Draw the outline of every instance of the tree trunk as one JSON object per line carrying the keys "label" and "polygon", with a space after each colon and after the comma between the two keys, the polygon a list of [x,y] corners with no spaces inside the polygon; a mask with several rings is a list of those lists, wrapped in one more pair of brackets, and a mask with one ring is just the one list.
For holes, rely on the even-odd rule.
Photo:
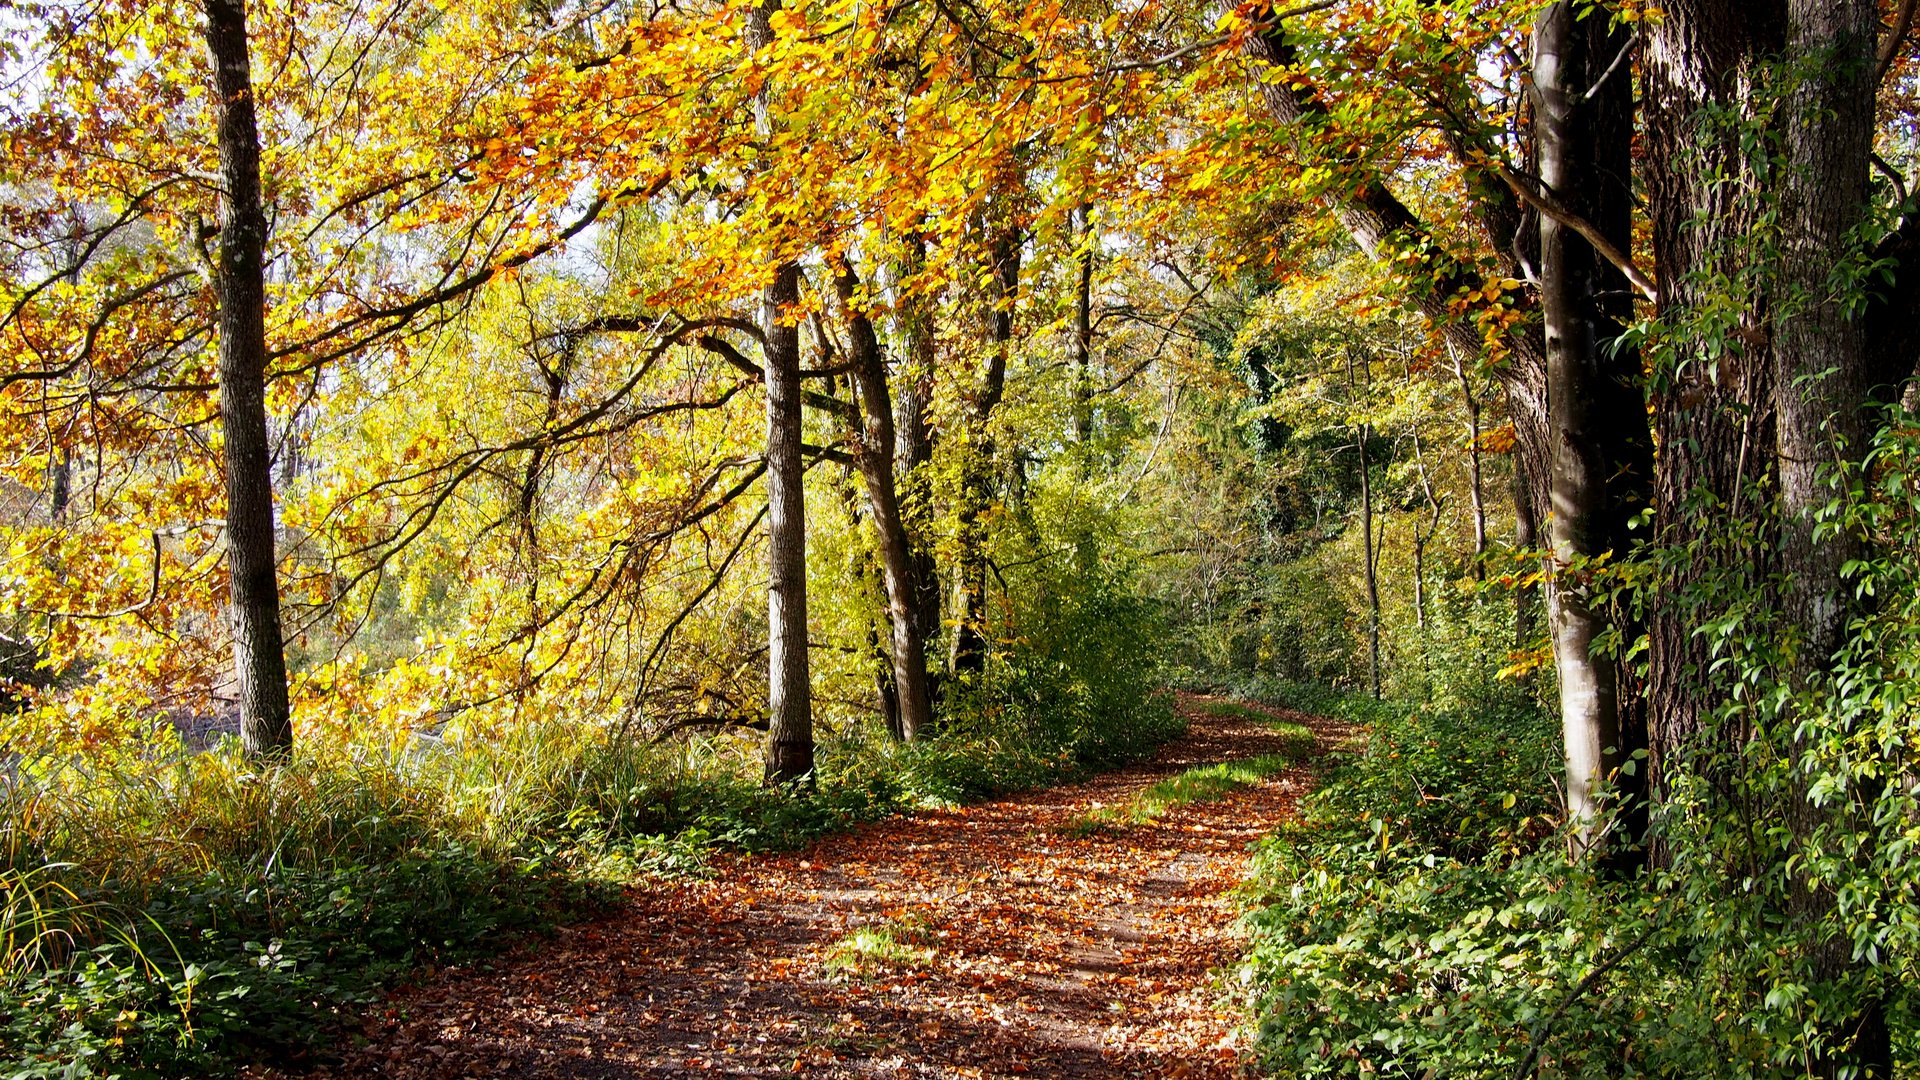
{"label": "tree trunk", "polygon": [[1449,342],[1448,346],[1455,374],[1460,384],[1466,416],[1467,446],[1469,473],[1469,493],[1473,542],[1473,559],[1471,574],[1475,581],[1484,581],[1486,573],[1485,558],[1487,547],[1487,515],[1484,501],[1480,403],[1474,392],[1466,367],[1462,361],[1460,351]]}
{"label": "tree trunk", "polygon": [[[1525,458],[1516,452],[1512,459],[1511,493],[1515,515],[1513,546],[1516,552],[1529,552],[1539,548],[1538,518],[1535,511],[1536,501],[1531,497],[1532,485]],[[1538,597],[1537,588],[1522,583],[1514,589],[1514,644],[1517,649],[1532,648],[1536,637],[1535,612]]]}
{"label": "tree trunk", "polygon": [[[1606,296],[1626,297],[1627,284],[1576,231],[1547,214],[1540,217],[1540,287],[1552,449],[1546,597],[1558,686],[1565,755],[1565,793],[1576,855],[1603,850],[1606,804],[1602,792],[1618,773],[1624,747],[1614,660],[1592,651],[1609,624],[1588,599],[1590,563],[1626,540],[1611,526],[1609,485],[1621,465],[1610,453],[1622,418],[1614,409],[1617,385],[1638,380],[1609,355],[1607,338],[1618,336],[1619,321],[1606,308]],[[1630,209],[1624,191],[1609,193],[1608,184],[1625,187],[1631,101],[1626,79],[1610,79],[1597,95],[1588,94],[1629,40],[1603,17],[1582,18],[1566,0],[1541,11],[1534,31],[1535,134],[1541,183],[1559,204],[1601,230],[1616,248],[1630,247]],[[1637,353],[1625,357],[1637,369]]]}
{"label": "tree trunk", "polygon": [[1417,471],[1423,497],[1429,507],[1429,517],[1424,532],[1417,521],[1414,528],[1414,596],[1416,624],[1421,636],[1423,664],[1428,656],[1425,581],[1425,552],[1427,544],[1438,532],[1443,513],[1443,507],[1433,488],[1430,474],[1425,464],[1423,447],[1417,427],[1411,433]]}
{"label": "tree trunk", "polygon": [[993,441],[989,425],[1003,394],[1021,259],[1021,236],[1017,227],[1001,226],[990,247],[991,269],[986,318],[988,363],[967,418],[969,442],[964,451],[958,511],[957,582],[950,670],[957,676],[977,675],[984,670],[986,654],[985,617],[987,563],[985,514],[992,505]]}
{"label": "tree trunk", "polygon": [[[929,541],[934,525],[934,509],[928,468],[933,454],[933,439],[928,417],[932,396],[937,343],[928,298],[904,289],[897,299],[897,336],[906,343],[906,360],[898,372],[895,432],[895,477],[902,522],[909,540],[914,619],[923,648],[930,649],[940,633],[943,598],[938,568]],[[924,243],[916,234],[909,245],[910,269],[917,272],[924,260]],[[930,697],[937,689],[929,675]]]}
{"label": "tree trunk", "polygon": [[911,741],[932,731],[933,719],[924,640],[917,616],[912,546],[900,510],[894,475],[895,429],[887,373],[876,333],[868,316],[855,307],[858,282],[850,265],[842,263],[836,276],[837,291],[848,313],[852,375],[857,387],[864,424],[855,441],[855,461],[864,479],[878,542],[890,623],[892,680],[898,703],[898,726],[902,738]]}
{"label": "tree trunk", "polygon": [[[1679,566],[1649,624],[1654,774],[1666,780],[1689,750],[1717,752],[1719,761],[1738,762],[1757,731],[1743,725],[1713,726],[1706,706],[1716,699],[1711,642],[1696,632],[1697,615],[1678,599],[1727,568],[1709,545],[1727,519],[1762,521],[1736,587],[1773,599],[1787,650],[1786,676],[1797,691],[1823,682],[1852,610],[1839,568],[1850,555],[1846,542],[1815,541],[1812,514],[1829,499],[1820,469],[1863,450],[1862,408],[1879,373],[1877,344],[1866,339],[1867,327],[1887,324],[1851,318],[1832,276],[1866,211],[1874,103],[1872,48],[1878,13],[1869,0],[1691,0],[1674,6],[1646,39],[1647,187],[1659,267],[1662,322],[1685,331],[1705,313],[1723,326],[1729,299],[1740,305],[1720,356],[1694,348],[1667,378],[1659,422],[1658,537],[1662,544],[1700,546],[1709,556]],[[1808,1064],[1813,1075],[1891,1076],[1891,1053],[1882,998],[1843,935],[1815,945],[1811,975],[1823,984],[1853,983],[1859,1012],[1823,1024],[1821,1056]],[[1833,899],[1824,888],[1797,877],[1791,901],[1796,922],[1816,932],[1830,923]],[[1787,825],[1800,837],[1825,819],[1802,790],[1789,798]],[[1746,798],[1725,774],[1708,774],[1724,798]],[[1768,215],[1772,246],[1751,239]],[[1759,139],[1751,132],[1771,114],[1769,130]]]}
{"label": "tree trunk", "polygon": [[243,749],[250,757],[280,753],[292,747],[292,732],[277,583],[271,456],[265,404],[264,266],[267,224],[262,202],[257,131],[244,0],[206,0],[206,36],[215,76],[218,142],[224,198],[218,266],[218,364],[227,494],[231,616]]}
{"label": "tree trunk", "polygon": [[766,749],[766,779],[773,784],[807,779],[814,767],[808,638],[804,480],[799,329],[791,309],[799,303],[800,267],[790,263],[779,266],[774,282],[763,291],[760,320],[765,339],[764,362],[767,406],[766,481],[768,498],[769,646],[769,728]]}
{"label": "tree trunk", "polygon": [[[1746,194],[1766,188],[1745,157],[1734,127],[1746,105],[1737,96],[1755,83],[1760,56],[1780,46],[1783,15],[1777,0],[1746,6],[1726,0],[1687,0],[1650,28],[1643,51],[1646,182],[1662,322],[1685,327],[1692,312],[1728,302],[1719,292],[1753,285],[1752,237],[1757,211]],[[1744,519],[1756,511],[1753,492],[1764,486],[1772,442],[1771,375],[1761,298],[1737,298],[1747,306],[1727,333],[1723,354],[1690,356],[1660,374],[1654,416],[1661,453],[1655,474],[1656,540],[1681,547],[1700,538],[1714,518]],[[1689,565],[1668,585],[1648,619],[1652,778],[1659,784],[1682,748],[1705,746],[1711,642],[1695,632],[1697,620],[1678,600],[1714,565]],[[1729,729],[1720,748],[1737,755],[1746,732]],[[1758,582],[1774,568],[1754,564],[1751,580]]]}
{"label": "tree trunk", "polygon": [[[1841,567],[1859,553],[1845,535],[1817,536],[1816,515],[1835,495],[1827,474],[1835,461],[1860,461],[1869,435],[1865,412],[1873,379],[1861,323],[1833,286],[1836,264],[1855,244],[1852,234],[1866,219],[1874,128],[1876,5],[1870,0],[1788,0],[1785,58],[1796,64],[1784,122],[1784,172],[1780,205],[1782,243],[1775,269],[1781,294],[1773,309],[1772,384],[1780,499],[1782,610],[1799,639],[1792,654],[1790,679],[1807,698],[1827,681],[1855,610]],[[1884,998],[1873,997],[1857,1017],[1828,1027],[1829,1051],[1816,1066],[1823,1075],[1890,1077],[1893,1063]],[[1815,948],[1815,978],[1842,981],[1858,966],[1860,977],[1872,978],[1870,965],[1855,965],[1851,936],[1839,932]],[[1798,916],[1812,926],[1831,922],[1837,900],[1826,885],[1799,883],[1792,901]],[[1794,801],[1796,835],[1807,836],[1848,805],[1818,806],[1802,780]]]}
{"label": "tree trunk", "polygon": [[1072,211],[1071,232],[1079,246],[1075,253],[1074,310],[1069,345],[1069,364],[1072,383],[1072,428],[1074,440],[1082,445],[1090,439],[1092,425],[1091,385],[1092,330],[1091,315],[1091,291],[1093,279],[1096,237],[1091,225],[1091,206],[1083,203]]}
{"label": "tree trunk", "polygon": [[[810,780],[814,767],[807,601],[801,355],[799,317],[801,270],[795,262],[783,262],[776,268],[773,281],[762,290],[759,318],[763,339],[764,379],[767,405],[766,474],[769,543],[768,732],[765,753],[765,779],[772,785]],[[775,44],[770,16],[781,8],[780,0],[762,0],[749,14],[745,39],[756,52]],[[763,138],[774,132],[765,88],[755,97],[756,127]]]}

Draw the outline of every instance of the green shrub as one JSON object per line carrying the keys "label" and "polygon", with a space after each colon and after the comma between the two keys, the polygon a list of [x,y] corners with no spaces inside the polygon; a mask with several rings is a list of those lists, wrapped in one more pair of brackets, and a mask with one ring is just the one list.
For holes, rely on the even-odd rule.
{"label": "green shrub", "polygon": [[[1554,826],[1552,727],[1543,715],[1496,701],[1474,709],[1431,709],[1302,693],[1287,702],[1372,722],[1365,750],[1330,774],[1325,787],[1305,803],[1305,816],[1262,843],[1248,888],[1249,951],[1237,975],[1254,1017],[1257,1052],[1266,1071],[1281,1077],[1511,1077],[1520,1074],[1554,1077],[1784,1077],[1806,1074],[1805,1053],[1821,1024],[1797,952],[1808,929],[1766,919],[1749,891],[1682,862],[1619,880],[1570,862]],[[1886,1001],[1902,1059],[1912,1055],[1913,996],[1903,983],[1889,981]]]}
{"label": "green shrub", "polygon": [[1252,943],[1240,973],[1256,1018],[1256,1044],[1264,1069],[1278,1076],[1509,1077],[1536,1046],[1538,1076],[1748,1076],[1753,1065],[1692,1000],[1699,961],[1664,931],[1659,902],[1634,884],[1603,883],[1571,866],[1561,852],[1546,847],[1520,860],[1447,858],[1417,844],[1378,837],[1329,840],[1295,826],[1265,845],[1259,858],[1257,908],[1247,919]]}
{"label": "green shrub", "polygon": [[1185,729],[1169,695],[1159,690],[1162,622],[1154,605],[1135,594],[1121,575],[1098,566],[1068,563],[1015,597],[1011,625],[1021,631],[995,648],[981,676],[946,686],[938,738],[905,754],[900,781],[909,794],[924,801],[958,803],[1065,779],[1141,759]]}

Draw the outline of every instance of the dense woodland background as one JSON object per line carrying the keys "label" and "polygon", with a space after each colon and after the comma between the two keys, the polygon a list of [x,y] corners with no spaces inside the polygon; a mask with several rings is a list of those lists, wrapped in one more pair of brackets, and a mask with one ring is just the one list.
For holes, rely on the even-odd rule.
{"label": "dense woodland background", "polygon": [[1178,731],[1165,688],[1219,690],[1362,721],[1371,736],[1266,848],[1250,896],[1251,951],[1236,977],[1265,1066],[1279,1076],[1902,1076],[1920,1059],[1915,665],[1920,665],[1920,425],[1909,397],[1920,340],[1912,0],[1328,0],[1303,5],[875,0],[746,3],[30,0],[0,10],[0,724],[4,725],[0,1034],[11,1076],[185,1074],[312,1055],[333,1020],[397,972],[584,910],[634,874],[695,874],[714,850],[783,848],[856,820],[1050,782],[1139,757]]}

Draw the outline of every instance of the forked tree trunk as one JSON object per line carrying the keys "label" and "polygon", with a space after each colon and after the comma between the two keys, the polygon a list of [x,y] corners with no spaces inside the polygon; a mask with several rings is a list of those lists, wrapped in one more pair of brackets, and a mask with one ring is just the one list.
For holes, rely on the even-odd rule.
{"label": "forked tree trunk", "polygon": [[[896,302],[896,333],[906,346],[906,357],[898,372],[894,432],[895,483],[903,526],[909,541],[913,615],[923,647],[930,651],[940,632],[943,598],[938,568],[929,542],[935,522],[929,467],[933,451],[933,436],[929,421],[937,345],[929,299],[915,292],[903,289]],[[909,245],[908,271],[917,273],[924,261],[924,242],[915,234]],[[937,684],[930,674],[929,696],[937,696]]]}
{"label": "forked tree trunk", "polygon": [[243,748],[251,757],[279,753],[293,745],[277,583],[271,457],[265,403],[264,267],[267,223],[262,203],[259,144],[250,71],[247,19],[243,0],[206,0],[206,36],[214,68],[219,157],[224,194],[218,269],[218,364],[227,494],[231,618]]}
{"label": "forked tree trunk", "polygon": [[901,514],[894,474],[895,423],[886,369],[876,332],[868,316],[854,306],[858,282],[851,267],[843,263],[836,276],[837,291],[848,313],[850,359],[863,422],[855,446],[855,460],[864,480],[877,537],[888,607],[892,677],[898,711],[898,726],[901,737],[909,742],[931,732],[933,719],[924,640],[917,617],[912,545]]}

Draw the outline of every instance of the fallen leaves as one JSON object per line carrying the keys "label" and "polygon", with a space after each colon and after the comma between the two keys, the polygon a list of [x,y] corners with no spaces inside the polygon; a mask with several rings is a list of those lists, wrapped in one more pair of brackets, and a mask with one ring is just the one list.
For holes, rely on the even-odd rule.
{"label": "fallen leaves", "polygon": [[[642,883],[623,910],[603,922],[559,931],[485,972],[456,973],[397,996],[363,1022],[361,1047],[315,1077],[711,1075],[846,1077],[1235,1077],[1243,1074],[1235,1013],[1222,1003],[1217,974],[1240,950],[1233,888],[1244,874],[1248,845],[1292,811],[1294,793],[1308,788],[1304,768],[1117,834],[1062,840],[1059,826],[1094,803],[1122,801],[1156,780],[1195,764],[1269,752],[1272,733],[1255,722],[1190,713],[1191,733],[1146,766],[991,804],[870,825],[793,855],[724,860],[710,881]],[[843,962],[837,974],[821,964],[838,947]]]}

